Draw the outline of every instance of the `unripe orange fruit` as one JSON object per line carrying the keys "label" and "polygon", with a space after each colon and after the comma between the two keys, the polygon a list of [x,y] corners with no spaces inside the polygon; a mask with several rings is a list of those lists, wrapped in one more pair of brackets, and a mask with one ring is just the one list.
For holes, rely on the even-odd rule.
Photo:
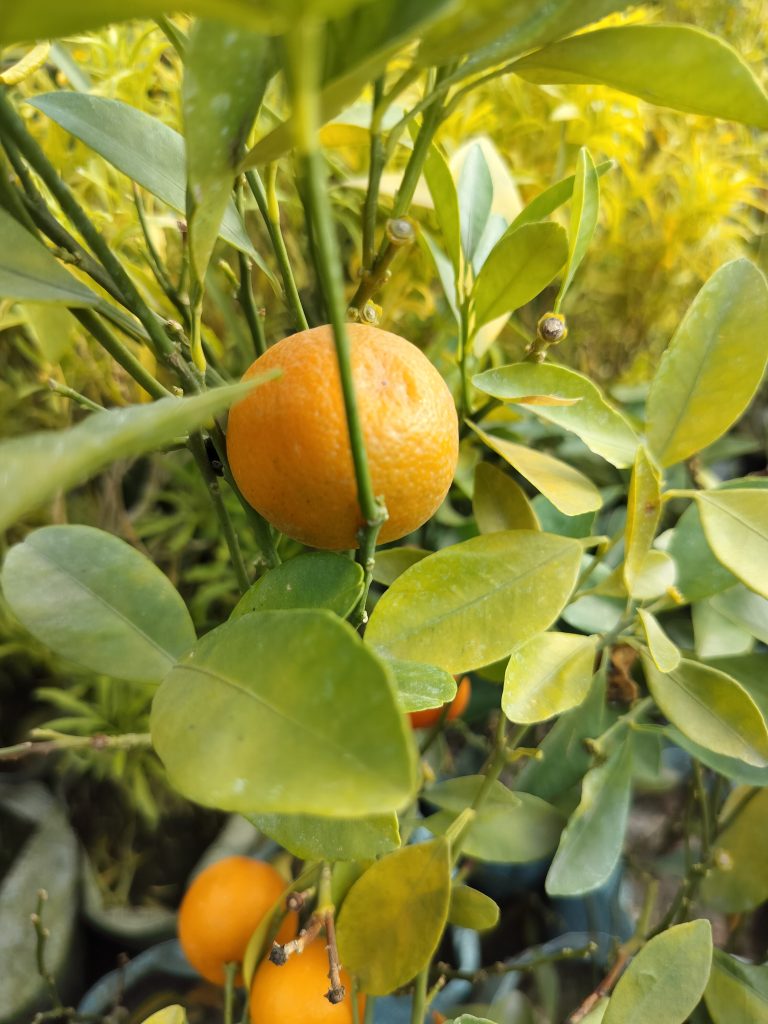
{"label": "unripe orange fruit", "polygon": [[[465,675],[459,684],[456,695],[451,703],[443,721],[450,721],[458,717],[465,711],[471,696],[471,682],[469,677]],[[428,728],[434,726],[441,718],[443,711],[443,706],[409,713],[412,728]]]}
{"label": "unripe orange fruit", "polygon": [[[197,875],[183,897],[178,916],[178,938],[188,961],[205,979],[222,986],[225,981],[225,965],[230,962],[241,963],[249,940],[262,919],[272,908],[286,887],[284,880],[270,864],[241,856],[232,856],[212,864]],[[280,928],[277,941],[286,942],[296,934],[298,918],[295,912],[288,912]]]}
{"label": "unripe orange fruit", "polygon": [[[283,376],[261,385],[232,408],[229,417],[226,451],[236,483],[249,503],[284,534],[310,546],[332,550],[356,548],[362,522],[342,392],[331,327],[326,325],[295,334],[277,343],[251,365],[243,379],[280,367]],[[454,401],[442,377],[420,350],[401,337],[369,325],[348,324],[353,378],[374,492],[385,500],[389,516],[378,536],[379,543],[398,539],[419,527],[436,511],[451,484],[458,456],[458,424]]]}
{"label": "unripe orange fruit", "polygon": [[[256,972],[251,990],[249,1007],[252,1024],[353,1024],[351,981],[346,971],[341,970],[341,981],[346,990],[345,998],[339,1004],[333,1004],[325,997],[329,989],[329,963],[326,949],[322,939],[318,939],[305,948],[301,954],[292,954],[283,966],[277,966],[265,959]],[[358,999],[359,1019],[364,1017],[365,998],[361,995]]]}

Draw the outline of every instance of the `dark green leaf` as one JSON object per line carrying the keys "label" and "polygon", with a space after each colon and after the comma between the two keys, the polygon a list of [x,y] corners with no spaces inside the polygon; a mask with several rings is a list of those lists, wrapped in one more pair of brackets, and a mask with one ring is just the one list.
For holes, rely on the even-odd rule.
{"label": "dark green leaf", "polygon": [[239,601],[232,614],[233,619],[250,612],[257,611],[326,608],[344,618],[352,611],[361,596],[363,587],[363,570],[359,564],[342,555],[330,552],[306,552],[266,572]]}
{"label": "dark green leaf", "polygon": [[413,740],[397,706],[394,685],[384,665],[364,646],[353,629],[326,610],[256,612],[225,624],[206,635],[164,680],[154,699],[151,726],[154,746],[166,767],[171,783],[187,797],[205,805],[245,813],[310,814],[337,817],[365,816],[395,810],[408,800],[414,785]]}
{"label": "dark green leaf", "polygon": [[429,550],[408,546],[403,546],[377,552],[373,576],[375,582],[389,586],[407,569],[430,554]]}
{"label": "dark green leaf", "polygon": [[48,249],[8,213],[0,207],[0,235],[2,242],[0,249],[0,299],[26,300],[38,303],[61,303],[70,307],[86,307],[95,305],[98,301],[98,296],[62,267]]}
{"label": "dark green leaf", "polygon": [[49,526],[31,533],[22,544],[14,546],[7,554],[0,579],[6,601],[26,628],[56,653],[94,671],[119,678],[140,681],[159,681],[197,638],[188,610],[171,582],[148,558],[118,538],[88,526]]}

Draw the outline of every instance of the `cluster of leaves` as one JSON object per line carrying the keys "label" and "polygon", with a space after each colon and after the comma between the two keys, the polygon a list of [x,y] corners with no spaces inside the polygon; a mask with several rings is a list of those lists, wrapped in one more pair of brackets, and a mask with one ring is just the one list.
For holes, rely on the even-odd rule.
{"label": "cluster of leaves", "polygon": [[[117,460],[187,443],[208,488],[243,595],[226,620],[198,638],[188,607],[168,577],[137,549],[90,525],[44,526],[9,549],[1,572],[4,598],[22,624],[57,654],[111,680],[153,688],[150,739],[174,788],[202,805],[245,815],[298,859],[333,863],[340,955],[362,989],[374,998],[415,983],[413,1020],[423,1019],[427,980],[447,923],[490,929],[500,914],[492,899],[464,882],[471,863],[542,864],[549,899],[597,893],[618,869],[637,776],[672,750],[683,753],[679,787],[691,795],[686,862],[672,870],[679,887],[670,906],[657,910],[653,885],[634,934],[621,948],[612,977],[634,956],[612,995],[607,984],[581,1019],[681,1024],[695,1011],[723,1024],[738,999],[746,1022],[765,1012],[767,970],[713,949],[709,923],[685,920],[695,902],[727,912],[752,910],[767,892],[749,840],[764,814],[768,766],[767,703],[758,642],[768,641],[768,498],[763,477],[719,478],[711,451],[744,413],[760,385],[767,359],[768,288],[760,271],[746,258],[727,262],[710,277],[682,318],[652,380],[645,410],[618,409],[589,378],[545,359],[563,331],[537,330],[525,361],[504,365],[497,330],[559,279],[549,318],[556,323],[597,227],[602,176],[610,169],[581,147],[573,173],[542,192],[510,220],[492,212],[494,179],[481,147],[468,148],[457,182],[435,140],[439,125],[479,81],[505,73],[541,86],[604,83],[637,97],[762,128],[768,127],[768,97],[735,51],[714,36],[677,25],[613,24],[571,34],[624,4],[603,0],[549,5],[410,3],[218,4],[197,0],[189,36],[162,22],[184,59],[183,133],[116,99],[76,90],[37,96],[33,106],[187,220],[181,273],[173,277],[146,233],[152,309],[2,94],[0,137],[13,170],[0,187],[0,295],[69,310],[155,401],[91,412],[68,430],[15,437],[0,448],[0,529]],[[316,100],[326,122],[376,79],[368,124],[371,155],[362,229],[364,275],[349,305],[364,316],[393,256],[387,231],[376,254],[378,194],[387,154],[414,129],[392,214],[405,216],[422,173],[433,202],[436,234],[421,233],[456,328],[439,339],[462,414],[462,459],[452,503],[439,517],[459,535],[454,543],[413,544],[380,553],[374,574],[382,588],[362,637],[348,621],[367,599],[364,566],[342,555],[300,551],[253,516],[248,521],[264,557],[252,582],[203,443],[203,430],[230,484],[217,416],[261,381],[224,383],[240,352],[222,354],[206,326],[203,301],[216,246],[234,248],[239,302],[256,351],[265,341],[251,290],[251,260],[280,292],[288,319],[299,325],[313,304],[334,314],[336,270],[321,237],[327,201],[316,177],[302,182],[321,293],[304,303],[285,253],[274,175],[253,173],[296,149],[312,175],[316,131],[298,65],[308,38],[320,49]],[[499,682],[497,725],[485,764],[451,778],[433,778],[444,762],[419,758],[405,712],[439,707],[456,693],[455,675],[468,672]],[[104,4],[97,16],[91,6],[13,5],[0,18],[0,41],[79,30],[135,9]],[[268,86],[279,96],[285,84],[302,116],[289,115],[242,153]],[[262,214],[278,273],[254,245],[243,220],[243,180]],[[605,699],[611,651],[625,650],[624,711]],[[423,98],[393,124],[385,119],[401,85],[419,81]],[[258,932],[243,965],[248,981],[264,951],[266,933]],[[277,69],[267,33],[285,36],[286,67]],[[135,13],[163,15],[163,4],[141,3]],[[77,233],[69,235],[49,199],[54,198]],[[568,230],[550,217],[569,203]],[[180,399],[165,388],[174,378],[190,394]],[[519,747],[533,729],[541,740],[536,750]]]}

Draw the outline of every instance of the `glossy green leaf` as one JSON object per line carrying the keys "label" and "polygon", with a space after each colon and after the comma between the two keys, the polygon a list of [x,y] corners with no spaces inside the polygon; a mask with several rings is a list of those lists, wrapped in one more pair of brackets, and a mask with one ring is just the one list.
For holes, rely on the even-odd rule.
{"label": "glossy green leaf", "polygon": [[455,884],[452,888],[448,919],[449,923],[476,931],[486,931],[495,927],[498,923],[500,914],[498,905],[487,895],[466,885]]}
{"label": "glossy green leaf", "polygon": [[596,639],[567,633],[544,632],[514,649],[507,665],[501,704],[503,712],[511,721],[519,723],[534,723],[544,721],[581,704],[587,695],[593,675]]}
{"label": "glossy green leaf", "polygon": [[570,465],[542,452],[492,435],[472,425],[474,431],[489,448],[498,454],[541,492],[559,510],[567,515],[578,515],[598,509],[602,504],[601,494],[590,479]]}
{"label": "glossy green leaf", "polygon": [[7,553],[0,578],[4,596],[15,615],[33,635],[59,655],[99,673],[134,681],[159,681],[196,639],[192,620],[182,598],[165,575],[148,558],[117,537],[88,526],[64,525],[39,528]]}
{"label": "glossy green leaf", "polygon": [[360,640],[353,628],[323,609],[253,613],[209,632],[164,679],[154,699],[151,723],[153,743],[165,766],[172,785],[188,798],[207,806],[244,813],[312,814],[334,817],[366,816],[395,810],[408,800],[414,786],[414,759],[411,735],[397,707],[394,685],[387,669]]}
{"label": "glossy green leaf", "polygon": [[625,552],[623,576],[627,591],[633,598],[642,599],[658,596],[658,593],[649,593],[646,569],[648,558],[661,516],[661,475],[643,445],[637,451],[631,477],[627,505],[627,515],[624,546]]}
{"label": "glossy green leaf", "polygon": [[759,490],[745,489],[739,490],[702,491],[696,493],[703,529],[712,551],[721,564],[751,589],[762,596],[768,598],[768,494]]}
{"label": "glossy green leaf", "polygon": [[408,546],[404,546],[376,552],[376,561],[373,572],[374,582],[389,586],[406,570],[430,554],[429,550]]}
{"label": "glossy green leaf", "polygon": [[503,314],[512,312],[529,302],[547,287],[565,264],[568,256],[568,245],[565,232],[560,226],[550,223],[536,223],[522,226],[513,232],[507,232],[496,245],[486,260],[476,279],[472,294],[474,308],[475,326],[479,327]]}
{"label": "glossy green leaf", "polygon": [[750,635],[764,643],[768,643],[768,599],[762,597],[738,583],[737,585],[712,597],[709,602],[712,608],[722,616],[744,630]]}
{"label": "glossy green leaf", "polygon": [[[496,863],[525,863],[541,859],[549,855],[556,847],[564,822],[560,812],[540,798],[526,793],[514,793],[497,780],[493,785],[485,801],[462,839],[462,850],[467,856]],[[424,799],[440,809],[426,820],[425,825],[434,833],[441,834],[447,831],[464,808],[471,805],[483,783],[483,776],[473,775],[449,780],[427,789],[424,794]]]}
{"label": "glossy green leaf", "polygon": [[594,675],[588,696],[580,706],[562,715],[557,720],[539,745],[540,759],[528,761],[517,779],[518,788],[547,800],[552,800],[576,784],[590,768],[591,757],[583,741],[588,738],[595,738],[605,730],[607,717],[605,668]]}
{"label": "glossy green leaf", "polygon": [[430,147],[425,161],[423,173],[432,199],[436,218],[440,228],[445,248],[457,276],[461,266],[461,224],[457,191],[448,163],[439,148],[433,143]]}
{"label": "glossy green leaf", "polygon": [[514,72],[535,83],[603,84],[637,96],[649,102],[690,113],[701,114],[768,128],[768,98],[745,61],[724,41],[698,28],[681,25],[631,25],[605,28],[566,39],[524,57],[514,65]]}
{"label": "glossy green leaf", "polygon": [[749,631],[734,621],[720,614],[712,604],[712,598],[692,605],[691,614],[694,637],[694,649],[698,659],[716,658],[722,656],[746,654],[753,649],[754,639]]}
{"label": "glossy green leaf", "polygon": [[251,382],[211,390],[198,396],[180,399],[171,397],[145,405],[129,406],[88,415],[75,427],[54,431],[42,431],[8,440],[0,444],[0,530],[4,529],[26,513],[53,497],[58,492],[80,484],[115,460],[138,455],[170,443],[209,420],[211,416],[224,410],[251,390]]}
{"label": "glossy green leaf", "polygon": [[712,552],[703,529],[697,503],[692,503],[685,511],[669,535],[666,551],[672,556],[676,566],[676,576],[675,585],[681,596],[688,603],[699,601],[734,585],[737,581],[735,576],[719,563]]}
{"label": "glossy green leaf", "polygon": [[455,679],[449,672],[432,665],[409,661],[394,660],[389,662],[395,681],[399,706],[404,713],[439,707],[455,698],[457,687]]}
{"label": "glossy green leaf", "polygon": [[458,197],[462,250],[467,261],[471,262],[484,231],[490,214],[493,197],[493,184],[481,145],[474,143],[467,152],[461,171],[458,186]]}
{"label": "glossy green leaf", "polygon": [[615,867],[622,850],[631,794],[632,766],[631,738],[624,737],[614,748],[604,762],[590,769],[584,777],[580,803],[570,818],[561,838],[546,880],[546,890],[550,896],[575,896],[590,892],[606,882]]}
{"label": "glossy green leaf", "polygon": [[764,652],[738,657],[726,657],[715,659],[710,662],[711,666],[720,670],[736,679],[749,694],[761,711],[764,717],[768,720],[768,677],[766,673],[766,660]]}
{"label": "glossy green leaf", "polygon": [[95,305],[99,297],[65,269],[42,243],[4,210],[0,207],[0,235],[3,241],[0,247],[0,298],[43,303],[61,303],[71,307],[86,307]]}
{"label": "glossy green leaf", "polygon": [[348,892],[338,919],[337,934],[340,958],[348,970],[356,976],[362,990],[371,995],[384,995],[409,981],[429,963],[439,943],[447,918],[451,894],[450,870],[451,866],[450,847],[445,838],[406,847],[379,860],[367,870]]}
{"label": "glossy green leaf", "polygon": [[184,73],[181,99],[186,149],[186,195],[187,241],[191,267],[198,282],[202,282],[232,194],[237,165],[273,69],[273,43],[267,36],[240,29],[225,21],[201,19],[193,24],[185,50]]}
{"label": "glossy green leaf", "polygon": [[400,847],[400,838],[397,816],[392,813],[370,817],[345,819],[327,818],[308,815],[247,815],[249,821],[295,856],[304,860],[353,861],[374,859]]}
{"label": "glossy green leaf", "polygon": [[744,1024],[764,1024],[768,1017],[768,964],[754,966],[715,948],[710,977],[704,996],[707,1008],[714,1024],[730,1024],[734,1021]]}
{"label": "glossy green leaf", "polygon": [[758,768],[739,759],[717,754],[695,742],[672,726],[666,726],[663,732],[669,740],[714,771],[738,783],[757,786],[768,786],[768,768]]}
{"label": "glossy green leaf", "polygon": [[760,768],[768,765],[768,730],[759,709],[747,692],[739,683],[724,673],[700,663],[682,659],[676,669],[667,674],[661,673],[649,659],[644,658],[643,663],[648,686],[654,699],[667,718],[685,735],[716,753],[739,759]]}
{"label": "glossy green leaf", "polygon": [[679,665],[681,656],[679,650],[667,635],[654,615],[645,609],[638,609],[638,615],[651,658],[658,669],[663,673],[671,672]]}
{"label": "glossy green leaf", "polygon": [[[743,808],[733,822],[717,837],[713,868],[704,879],[700,894],[705,905],[723,913],[739,913],[749,911],[761,905],[768,897],[768,866],[764,852],[768,846],[768,789],[760,789]],[[720,817],[727,818],[750,791],[747,787],[733,790],[723,808]]]}
{"label": "glossy green leaf", "polygon": [[[570,175],[546,189],[538,195],[525,206],[510,225],[510,231],[527,223],[531,223],[543,220],[567,202],[572,197],[576,175]],[[596,167],[597,177],[601,177],[615,166],[614,160],[600,162]]]}
{"label": "glossy green leaf", "polygon": [[[36,96],[30,103],[100,155],[111,164],[179,213],[186,213],[186,175],[184,139],[178,132],[144,112],[118,100],[102,96],[73,92],[59,91]],[[253,247],[232,201],[225,210],[220,231],[221,237],[236,248],[248,254],[266,274],[273,276]]]}
{"label": "glossy green leaf", "polygon": [[344,618],[352,611],[361,596],[363,588],[363,568],[345,556],[331,552],[305,552],[266,572],[241,598],[232,613],[233,619],[250,612],[258,611],[325,608]]}
{"label": "glossy green leaf", "polygon": [[481,462],[476,465],[472,505],[474,517],[480,532],[484,534],[516,529],[538,530],[540,526],[535,513],[524,491],[511,477],[489,462]]}
{"label": "glossy green leaf", "polygon": [[602,1024],[647,1024],[651,1020],[657,1024],[684,1024],[703,995],[710,973],[713,951],[711,928],[709,921],[701,919],[673,927],[652,938],[638,953],[620,979],[610,1001]]}
{"label": "glossy green leaf", "polygon": [[762,273],[747,259],[737,259],[719,268],[702,287],[687,312],[662,358],[651,385],[647,406],[647,435],[649,448],[663,466],[674,464],[696,453],[724,434],[746,409],[760,384],[768,357],[768,338],[754,326],[768,321],[768,287]]}
{"label": "glossy green leaf", "polygon": [[587,252],[597,226],[599,211],[599,179],[593,159],[586,147],[581,147],[577,160],[577,168],[573,187],[571,213],[568,239],[569,243],[567,267],[555,303],[555,308],[558,309],[577,271]]}
{"label": "glossy green leaf", "polygon": [[574,400],[574,405],[531,405],[529,410],[542,419],[552,422],[580,437],[591,450],[619,468],[632,465],[638,446],[638,437],[624,416],[611,405],[593,382],[586,377],[568,368],[547,363],[536,364],[523,362],[495,368],[474,376],[473,383],[479,390],[493,397],[513,403],[532,395],[552,395]]}
{"label": "glossy green leaf", "polygon": [[531,531],[509,531],[474,538],[432,554],[403,573],[377,603],[367,628],[365,640],[386,657],[426,662],[456,674],[487,665],[509,653],[515,645],[550,626],[571,594],[580,563],[581,547],[574,540]]}

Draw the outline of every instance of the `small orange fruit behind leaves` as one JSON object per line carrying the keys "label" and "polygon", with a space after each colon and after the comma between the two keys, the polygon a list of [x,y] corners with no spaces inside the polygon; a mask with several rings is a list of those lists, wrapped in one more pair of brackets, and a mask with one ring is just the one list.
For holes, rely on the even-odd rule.
{"label": "small orange fruit behind leaves", "polygon": [[[250,937],[263,918],[270,910],[286,887],[284,880],[270,864],[241,856],[233,856],[217,862],[203,870],[194,880],[183,897],[178,916],[178,933],[181,946],[189,962],[205,979],[222,986],[225,981],[225,963],[241,963]],[[289,912],[281,925],[277,938],[279,942],[286,942],[296,934],[298,918],[295,912]],[[243,983],[239,974],[236,982]]]}
{"label": "small orange fruit behind leaves", "polygon": [[[341,980],[347,992],[343,1001],[334,1005],[325,997],[330,985],[328,976],[329,963],[326,949],[322,939],[318,939],[305,948],[302,953],[291,955],[285,965],[279,967],[265,959],[255,974],[250,996],[250,1014],[252,1024],[353,1024],[350,977],[345,970],[341,970]],[[365,998],[361,995],[358,999],[359,1019],[364,1018]]]}
{"label": "small orange fruit behind leaves", "polygon": [[[332,329],[326,325],[283,338],[250,366],[243,379],[280,367],[283,375],[259,386],[230,410],[226,451],[235,480],[247,501],[284,534],[309,546],[331,550],[354,549],[362,522]],[[452,481],[458,457],[458,421],[452,395],[439,373],[419,349],[401,337],[366,324],[348,324],[352,372],[374,493],[384,499],[389,516],[378,537],[380,543],[398,539],[419,527],[436,512]]]}
{"label": "small orange fruit behind leaves", "polygon": [[[459,684],[456,695],[448,708],[444,721],[450,721],[460,716],[467,708],[471,695],[471,682],[469,676],[464,676]],[[443,706],[409,713],[412,728],[429,728],[435,725],[440,719],[443,712]]]}

